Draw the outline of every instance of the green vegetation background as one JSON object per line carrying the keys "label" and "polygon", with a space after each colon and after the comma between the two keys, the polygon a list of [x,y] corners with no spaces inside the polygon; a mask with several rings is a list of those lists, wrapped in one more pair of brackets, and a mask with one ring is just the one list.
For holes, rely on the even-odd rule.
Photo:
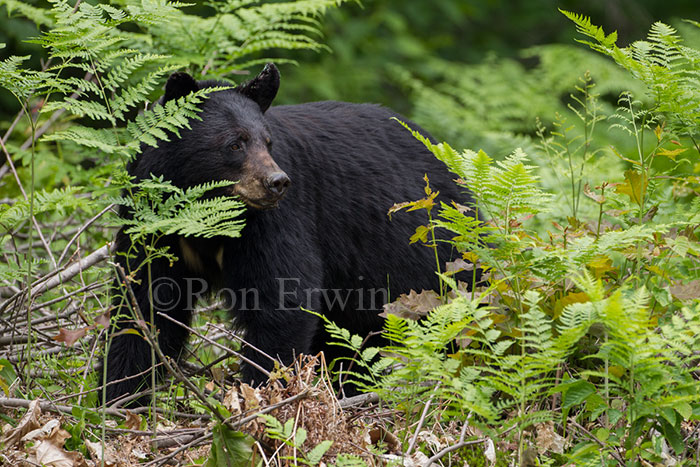
{"label": "green vegetation background", "polygon": [[[295,53],[285,52],[280,55],[298,61],[299,65],[283,65],[283,86],[277,102],[287,104],[326,99],[380,103],[411,116],[416,116],[417,98],[406,83],[404,72],[409,72],[431,87],[438,86],[446,81],[443,68],[446,63],[479,64],[497,57],[514,59],[525,68],[537,66],[538,60],[522,53],[530,47],[545,44],[558,43],[573,46],[574,25],[557,13],[557,7],[592,17],[592,23],[600,25],[607,31],[618,30],[621,46],[643,37],[653,21],[659,20],[677,25],[677,18],[693,18],[697,13],[697,2],[693,0],[662,1],[658,0],[432,0],[364,0],[329,12],[321,24],[328,50],[322,53],[306,52]],[[0,6],[0,42],[8,45],[0,53],[0,57],[31,54],[36,64],[41,58],[40,46],[24,43],[25,39],[36,35],[35,26],[26,20],[8,19],[6,10]],[[18,112],[17,102],[5,89],[0,89],[0,121],[7,121]],[[214,12],[202,0],[196,0],[186,11],[207,16]],[[442,140],[454,135],[439,126],[430,126],[428,122],[418,121]],[[48,6],[47,0],[26,0],[31,4]],[[470,142],[461,138],[454,144]]]}

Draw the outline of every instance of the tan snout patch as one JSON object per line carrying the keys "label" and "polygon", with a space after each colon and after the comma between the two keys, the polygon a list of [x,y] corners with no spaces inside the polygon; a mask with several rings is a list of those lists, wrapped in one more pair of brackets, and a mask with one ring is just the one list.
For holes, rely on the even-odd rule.
{"label": "tan snout patch", "polygon": [[232,187],[233,194],[239,196],[243,202],[256,209],[267,209],[276,207],[280,198],[269,191],[264,182],[271,174],[282,171],[267,150],[261,150],[248,156],[242,167],[240,181]]}

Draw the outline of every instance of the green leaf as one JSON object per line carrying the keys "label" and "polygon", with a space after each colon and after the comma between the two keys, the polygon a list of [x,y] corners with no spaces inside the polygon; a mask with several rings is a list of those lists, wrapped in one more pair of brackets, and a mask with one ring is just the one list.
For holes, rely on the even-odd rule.
{"label": "green leaf", "polygon": [[232,430],[225,425],[221,424],[217,424],[213,429],[213,437],[210,455],[205,465],[207,467],[242,467],[250,465],[253,453],[252,448],[254,441],[250,436],[240,432]]}
{"label": "green leaf", "polygon": [[[295,435],[294,440],[294,444],[297,448],[301,448],[306,440],[307,438],[307,431],[303,428],[298,428]],[[289,419],[292,420],[294,419]]]}
{"label": "green leaf", "polygon": [[326,453],[333,443],[333,441],[329,440],[324,440],[313,448],[306,456],[306,458],[311,465],[315,465],[319,464],[324,454]]}
{"label": "green leaf", "polygon": [[679,454],[684,453],[685,445],[680,429],[680,422],[673,425],[667,421],[666,417],[657,417],[657,421],[660,425],[661,431],[665,438],[673,448],[676,453]]}
{"label": "green leaf", "polygon": [[588,397],[596,391],[595,386],[590,382],[583,380],[576,380],[578,381],[567,383],[558,387],[565,386],[562,392],[562,408],[570,408],[575,405],[582,403]]}

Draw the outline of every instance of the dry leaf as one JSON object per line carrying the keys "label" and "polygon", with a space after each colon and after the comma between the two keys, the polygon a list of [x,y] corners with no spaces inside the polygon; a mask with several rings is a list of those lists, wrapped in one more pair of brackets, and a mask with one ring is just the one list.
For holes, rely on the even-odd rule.
{"label": "dry leaf", "polygon": [[116,456],[111,448],[107,445],[106,453],[103,453],[102,444],[99,442],[93,442],[86,439],[84,441],[90,455],[91,459],[97,463],[101,462],[104,456],[104,463],[106,467],[110,467],[117,466],[118,464]]}
{"label": "dry leaf", "polygon": [[29,432],[22,437],[21,441],[25,443],[28,441],[33,441],[39,439],[44,439],[52,434],[56,429],[60,428],[60,421],[56,419],[52,419],[46,423],[42,426]]}
{"label": "dry leaf", "polygon": [[563,454],[566,442],[566,439],[557,433],[554,428],[554,423],[550,421],[536,425],[537,436],[536,439],[537,450],[542,454],[548,451],[559,454]]}
{"label": "dry leaf", "polygon": [[412,289],[408,295],[402,293],[396,301],[384,305],[384,311],[379,315],[385,318],[390,314],[397,316],[404,319],[410,319],[417,320],[423,318],[436,307],[442,304],[442,301],[437,293],[431,290],[424,290],[418,294]]}
{"label": "dry leaf", "polygon": [[471,263],[469,263],[458,257],[455,261],[446,263],[446,272],[472,271],[474,269],[474,265]]}
{"label": "dry leaf", "polygon": [[243,382],[240,387],[240,391],[242,396],[245,403],[245,407],[246,411],[252,410],[261,406],[262,400],[259,389],[253,388],[249,385]]}
{"label": "dry leaf", "polygon": [[495,446],[491,439],[487,439],[484,443],[484,456],[489,462],[489,466],[494,466],[497,459],[496,455]]}
{"label": "dry leaf", "polygon": [[236,415],[242,412],[238,394],[238,392],[235,386],[233,386],[225,393],[223,401],[224,406],[232,415]]}
{"label": "dry leaf", "polygon": [[400,440],[393,434],[389,432],[382,426],[378,426],[369,430],[368,434],[369,436],[369,444],[376,446],[381,442],[381,443],[385,444],[389,453],[396,453],[400,452],[401,444]]}
{"label": "dry leaf", "polygon": [[670,291],[672,295],[676,298],[680,300],[691,300],[700,297],[700,279],[696,279],[686,284],[677,284],[670,287]]}
{"label": "dry leaf", "polygon": [[606,198],[602,195],[596,193],[592,191],[588,183],[587,182],[584,186],[584,195],[591,199],[595,202],[599,204],[604,204],[606,200]]}
{"label": "dry leaf", "polygon": [[67,451],[63,448],[65,441],[72,436],[66,430],[60,429],[60,425],[56,420],[52,420],[39,430],[35,430],[46,432],[51,430],[48,435],[44,435],[29,448],[30,456],[29,460],[46,467],[87,467],[87,463],[80,452]]}
{"label": "dry leaf", "polygon": [[140,415],[130,412],[128,409],[126,415],[126,419],[124,425],[127,429],[140,430],[142,423],[142,419]]}
{"label": "dry leaf", "polygon": [[95,318],[95,324],[103,326],[105,328],[109,328],[110,324],[110,311],[106,311],[106,312],[102,314]]}
{"label": "dry leaf", "polygon": [[28,433],[40,427],[38,419],[41,414],[41,409],[39,404],[39,400],[35,400],[30,403],[28,410],[22,418],[16,427],[5,433],[3,437],[3,444],[7,447],[15,445],[20,441],[20,439]]}
{"label": "dry leaf", "polygon": [[52,339],[58,342],[64,342],[66,345],[71,346],[80,339],[85,336],[92,326],[88,326],[74,330],[68,330],[64,328],[59,328],[59,334],[53,337]]}

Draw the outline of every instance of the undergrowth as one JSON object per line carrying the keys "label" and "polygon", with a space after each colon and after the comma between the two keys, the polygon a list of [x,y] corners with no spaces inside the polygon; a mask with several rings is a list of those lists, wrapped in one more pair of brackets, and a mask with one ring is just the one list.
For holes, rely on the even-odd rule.
{"label": "undergrowth", "polygon": [[[700,379],[697,375],[700,313],[700,248],[697,237],[700,214],[699,152],[700,50],[687,47],[674,29],[660,22],[653,25],[647,39],[623,48],[616,46],[616,33],[607,34],[585,17],[564,11],[586,38],[580,41],[612,59],[638,81],[635,92],[623,92],[614,111],[601,104],[597,79],[584,72],[568,105],[571,113],[537,125],[538,144],[531,147],[532,159],[520,148],[498,162],[482,151],[457,151],[446,143],[434,144],[414,133],[458,177],[457,182],[470,190],[484,221],[478,224],[464,207],[430,196],[394,207],[426,210],[427,224],[418,227],[412,241],[431,246],[431,230],[446,229],[453,233],[452,242],[463,254],[463,260],[441,270],[450,291],[436,308],[414,296],[402,296],[388,308],[384,336],[393,343],[384,349],[362,349],[358,339],[328,323],[332,335],[346,346],[354,347],[364,371],[351,374],[365,389],[377,391],[388,406],[399,408],[405,418],[396,420],[403,444],[410,453],[416,443],[413,434],[429,427],[462,431],[457,446],[479,445],[490,462],[497,462],[492,450],[513,451],[515,465],[695,465],[699,460]],[[487,284],[472,290],[452,278],[454,271],[476,267],[484,272]],[[630,140],[623,147],[600,145],[596,127],[604,126]],[[555,193],[542,191],[536,163],[558,173]],[[406,309],[424,318],[418,322],[407,318]],[[429,457],[433,448],[426,442],[421,447]],[[439,207],[439,217],[429,212]],[[435,296],[431,290],[418,295]]]}

